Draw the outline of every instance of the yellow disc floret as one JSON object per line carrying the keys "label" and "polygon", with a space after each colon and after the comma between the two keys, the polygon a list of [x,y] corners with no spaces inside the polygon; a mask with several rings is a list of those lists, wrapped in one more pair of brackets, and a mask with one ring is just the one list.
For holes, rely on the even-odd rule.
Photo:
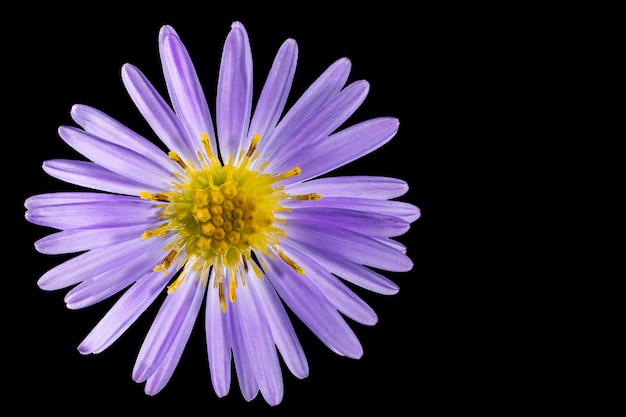
{"label": "yellow disc floret", "polygon": [[[172,232],[179,234],[173,242],[165,248],[168,253],[160,265],[155,266],[155,270],[166,272],[172,263],[181,253],[185,254],[184,263],[206,272],[212,266],[215,270],[216,283],[220,288],[219,294],[223,293],[222,280],[225,270],[229,279],[229,296],[234,302],[237,273],[251,265],[256,274],[262,277],[252,259],[252,252],[269,253],[270,249],[299,273],[304,273],[300,267],[284,255],[278,247],[280,237],[284,237],[284,231],[277,226],[276,213],[287,210],[280,205],[281,199],[290,198],[276,183],[284,179],[301,173],[298,167],[281,174],[267,174],[249,167],[258,155],[255,151],[259,138],[257,134],[253,139],[247,153],[241,152],[235,163],[230,159],[225,165],[212,153],[207,136],[203,135],[202,140],[208,160],[198,151],[201,167],[195,167],[191,161],[184,162],[176,153],[170,151],[170,158],[183,168],[185,174],[177,174],[179,182],[174,183],[172,190],[154,194],[142,192],[140,197],[156,202],[162,209],[163,225],[145,232],[141,238],[162,237]],[[184,278],[184,270],[180,277],[170,285],[169,292],[173,291]],[[223,311],[226,307],[222,296],[220,296]]]}

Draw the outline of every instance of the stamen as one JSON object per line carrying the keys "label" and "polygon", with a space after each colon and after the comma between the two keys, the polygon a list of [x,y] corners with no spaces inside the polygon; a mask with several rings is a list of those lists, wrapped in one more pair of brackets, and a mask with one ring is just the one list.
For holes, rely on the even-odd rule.
{"label": "stamen", "polygon": [[289,197],[293,200],[303,200],[316,201],[321,199],[323,195],[316,193],[311,193],[307,194],[303,194],[291,196]]}
{"label": "stamen", "polygon": [[170,159],[176,162],[182,168],[186,170],[187,168],[187,166],[183,161],[178,155],[177,153],[173,151],[169,151],[168,155]]}
{"label": "stamen", "polygon": [[302,170],[298,167],[295,167],[291,169],[278,176],[278,180],[281,180],[300,175],[301,171]]}
{"label": "stamen", "polygon": [[305,275],[305,272],[297,263],[286,256],[282,250],[278,251],[278,254],[283,261],[288,265],[296,272],[301,275]]}
{"label": "stamen", "polygon": [[236,301],[236,290],[237,284],[236,277],[236,273],[232,274],[229,281],[229,299],[232,304]]}
{"label": "stamen", "polygon": [[180,284],[182,283],[185,278],[187,274],[187,268],[184,268],[180,273],[176,279],[167,287],[167,294],[170,294],[177,289]]}
{"label": "stamen", "polygon": [[161,237],[165,236],[169,230],[170,225],[170,221],[154,229],[148,230],[142,233],[141,238],[142,239],[147,239],[154,236]]}
{"label": "stamen", "polygon": [[226,313],[226,305],[224,293],[224,287],[221,278],[218,284],[218,293],[220,305],[222,312],[222,313]]}
{"label": "stamen", "polygon": [[156,201],[169,202],[170,200],[169,196],[164,193],[150,193],[146,191],[141,191],[139,195],[141,196],[139,197],[145,200]]}
{"label": "stamen", "polygon": [[256,150],[258,143],[260,140],[260,134],[256,133],[253,137],[249,148],[246,154],[246,157],[251,157],[255,150]]}
{"label": "stamen", "polygon": [[160,271],[164,273],[168,273],[168,269],[171,265],[173,261],[177,256],[178,255],[178,251],[174,249],[172,249],[165,257],[160,265],[156,265],[153,269],[154,272]]}

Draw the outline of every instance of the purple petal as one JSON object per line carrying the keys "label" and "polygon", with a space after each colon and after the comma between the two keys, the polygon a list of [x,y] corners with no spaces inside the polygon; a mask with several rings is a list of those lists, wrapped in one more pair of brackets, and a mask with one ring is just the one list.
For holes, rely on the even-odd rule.
{"label": "purple petal", "polygon": [[[217,396],[222,397],[228,394],[231,382],[231,340],[229,323],[226,314],[222,313],[220,306],[217,287],[214,284],[214,278],[212,275],[207,286],[207,292],[205,330],[208,359],[212,384]],[[229,290],[225,287],[225,294]],[[213,270],[210,274],[214,275]]]}
{"label": "purple petal", "polygon": [[[263,309],[261,309],[251,292],[247,284],[245,287],[241,286],[237,291],[237,301],[227,307],[236,309],[250,366],[262,395],[268,404],[275,405],[281,402],[284,391],[282,375],[275,344],[272,337],[272,333]],[[247,281],[257,278],[248,277]]]}
{"label": "purple petal", "polygon": [[93,135],[107,141],[129,149],[148,158],[153,162],[158,164],[169,171],[178,166],[172,162],[163,151],[154,144],[106,114],[94,108],[84,105],[77,104],[72,107],[71,112],[72,117],[84,130]]}
{"label": "purple petal", "polygon": [[[119,202],[138,201],[137,197],[110,194],[95,192],[54,192],[50,193],[45,193],[32,196],[25,200],[25,206],[27,209],[31,209],[56,205],[102,202]],[[147,204],[152,204],[154,203],[143,200]]]}
{"label": "purple petal", "polygon": [[262,305],[269,324],[271,328],[273,339],[286,365],[294,376],[302,379],[308,376],[309,369],[306,357],[282,302],[271,285],[268,280],[261,280],[256,277],[248,277],[248,285],[254,295]]}
{"label": "purple petal", "polygon": [[353,358],[360,358],[363,352],[361,344],[352,330],[338,311],[334,309],[325,297],[315,285],[295,272],[281,260],[274,261],[265,255],[260,255],[271,268],[267,272],[267,277],[272,283],[279,295],[293,312],[326,346],[337,354]]}
{"label": "purple petal", "polygon": [[331,197],[353,197],[384,200],[399,197],[405,194],[409,189],[408,184],[404,181],[396,178],[369,176],[342,176],[340,177],[333,177],[319,178],[304,182],[292,184],[286,187],[284,191],[289,194],[293,195],[313,193],[313,192],[321,194],[324,198]]}
{"label": "purple petal", "polygon": [[142,155],[131,150],[113,143],[104,141],[80,129],[68,126],[61,126],[58,131],[62,139],[71,147],[95,163],[113,172],[137,182],[147,182],[155,188],[168,189],[176,178],[171,171],[156,163]]}
{"label": "purple petal", "polygon": [[142,253],[127,262],[107,270],[96,276],[83,281],[69,291],[65,296],[64,301],[69,309],[79,309],[87,307],[97,303],[115,294],[134,282],[151,270],[156,265],[160,264],[165,255],[163,251],[164,243],[156,239],[152,239],[151,246],[146,246]]}
{"label": "purple petal", "polygon": [[200,142],[201,134],[208,134],[213,151],[217,149],[214,128],[208,105],[194,66],[186,48],[171,27],[165,25],[161,30],[159,36],[160,53],[165,78],[171,101],[175,112],[193,143],[197,143],[196,148],[202,149]]}
{"label": "purple petal", "polygon": [[371,213],[349,209],[343,209],[323,207],[300,207],[280,214],[282,218],[288,221],[295,219],[299,219],[304,221],[319,222],[340,227],[366,235],[376,237],[392,237],[401,235],[407,232],[410,226],[408,222],[397,217],[376,213]]}
{"label": "purple petal", "polygon": [[305,270],[305,278],[310,280],[332,304],[337,310],[349,318],[361,324],[372,326],[378,321],[377,316],[373,309],[368,305],[350,289],[327,270],[317,262],[298,250],[286,244],[280,245],[289,257]]}
{"label": "purple petal", "polygon": [[292,84],[296,67],[298,52],[298,48],[296,42],[291,39],[287,39],[282,45],[275,58],[271,69],[261,92],[252,118],[248,134],[250,137],[258,133],[263,141],[271,134],[283,112]]}
{"label": "purple petal", "polygon": [[326,138],[343,124],[358,108],[366,97],[369,90],[369,83],[366,81],[358,81],[351,84],[330,100],[299,130],[287,141],[271,156],[265,156],[272,162],[268,165],[268,169],[278,172],[283,172],[293,168],[293,165],[286,166],[283,162],[290,161],[290,157],[303,149],[307,152],[313,144]]}
{"label": "purple petal", "polygon": [[396,294],[399,290],[399,286],[392,281],[378,273],[363,265],[339,259],[335,257],[335,253],[333,248],[323,249],[315,248],[290,240],[288,244],[299,249],[334,274],[342,279],[358,286],[377,293],[385,295],[391,295]]}
{"label": "purple petal", "polygon": [[223,160],[228,162],[229,156],[235,158],[248,131],[252,102],[252,62],[250,58],[250,46],[244,29],[234,24],[226,39],[223,51],[220,68],[217,90],[216,115],[218,140]]}
{"label": "purple petal", "polygon": [[142,73],[137,68],[130,64],[125,64],[122,68],[122,79],[127,90],[133,101],[138,109],[152,129],[165,145],[171,150],[176,152],[183,160],[190,159],[196,160],[196,149],[188,138],[184,129],[174,113],[170,107]]}
{"label": "purple petal", "polygon": [[142,191],[146,191],[154,193],[164,190],[158,187],[153,187],[139,182],[133,181],[112,172],[94,163],[85,161],[61,160],[48,160],[43,163],[43,169],[48,175],[66,182],[91,189],[120,194],[133,195],[137,196]]}
{"label": "purple petal", "polygon": [[189,273],[175,291],[167,295],[150,328],[141,347],[133,370],[132,377],[135,382],[144,382],[155,373],[172,347],[180,330],[190,325],[187,319],[188,314],[196,308],[198,290],[202,291],[204,287],[196,278],[196,272],[189,268]]}
{"label": "purple petal", "polygon": [[133,239],[139,236],[145,231],[157,226],[156,225],[142,224],[137,225],[68,230],[57,232],[44,237],[35,242],[35,247],[40,253],[47,254],[60,254],[80,252],[88,250],[112,245]]}
{"label": "purple petal", "polygon": [[[83,354],[100,353],[106,349],[120,337],[154,301],[165,287],[171,276],[164,273],[160,272],[151,272],[145,275],[141,278],[127,290],[86,337],[78,347],[79,352]],[[173,265],[173,270],[179,269],[177,265]]]}
{"label": "purple petal", "polygon": [[303,200],[285,200],[283,205],[294,210],[300,208],[317,208],[326,207],[324,208],[343,210],[341,209],[355,210],[367,213],[377,213],[383,215],[396,217],[410,223],[418,219],[421,213],[419,208],[407,202],[391,200],[376,200],[368,198],[334,197],[323,197],[319,200],[315,201]]}
{"label": "purple petal", "polygon": [[323,174],[342,166],[374,151],[382,146],[393,138],[397,132],[399,124],[398,119],[385,117],[368,120],[347,128],[330,136],[326,140],[318,142],[300,151],[283,162],[282,166],[293,167],[297,166],[301,168],[302,174],[296,177],[292,177],[282,181],[280,185],[285,185],[306,180]]}
{"label": "purple petal", "polygon": [[45,290],[55,290],[67,287],[90,278],[117,267],[129,261],[143,253],[146,247],[150,247],[154,243],[149,240],[143,240],[137,239],[106,247],[94,249],[90,251],[74,257],[60,264],[46,272],[38,281],[39,287]]}
{"label": "purple petal", "polygon": [[338,258],[368,266],[394,272],[404,272],[412,269],[414,263],[405,254],[394,249],[389,246],[367,236],[345,229],[321,223],[312,224],[307,221],[293,219],[283,227],[289,238],[320,249],[332,248]]}
{"label": "purple petal", "polygon": [[157,369],[147,380],[145,388],[146,395],[154,395],[161,391],[169,381],[179,362],[194,326],[206,291],[206,286],[198,283],[196,273],[192,272],[185,280],[194,280],[191,284],[195,286],[195,291],[193,299],[188,307],[185,317],[179,329],[171,347]]}
{"label": "purple petal", "polygon": [[351,68],[351,63],[346,57],[338,60],[328,67],[305,92],[288,111],[285,116],[281,119],[273,133],[265,140],[261,140],[258,149],[265,159],[269,159],[277,149],[283,146],[285,141],[291,140],[295,133],[307,124],[308,120],[326,103],[336,95],[342,89],[346,82]]}
{"label": "purple petal", "polygon": [[146,204],[137,197],[135,201],[120,201],[114,202],[108,201],[71,204],[62,204],[36,208],[28,210],[25,214],[27,220],[35,224],[63,230],[77,228],[127,226],[141,224],[154,223],[159,221],[162,210],[155,205]]}
{"label": "purple petal", "polygon": [[258,393],[259,389],[254,373],[248,353],[245,341],[245,337],[242,330],[238,316],[240,312],[231,305],[227,307],[227,314],[229,321],[229,325],[231,333],[231,339],[234,363],[241,393],[246,401],[250,401],[255,398]]}

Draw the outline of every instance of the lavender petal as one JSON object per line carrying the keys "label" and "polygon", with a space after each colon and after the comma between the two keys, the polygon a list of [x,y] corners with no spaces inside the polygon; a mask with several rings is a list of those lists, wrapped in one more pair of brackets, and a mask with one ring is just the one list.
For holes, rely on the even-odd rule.
{"label": "lavender petal", "polygon": [[160,187],[152,187],[141,182],[133,181],[112,172],[98,165],[91,162],[83,161],[63,160],[57,159],[43,162],[43,169],[48,175],[66,182],[91,189],[114,193],[138,196],[141,191],[146,191],[154,193],[162,191]]}

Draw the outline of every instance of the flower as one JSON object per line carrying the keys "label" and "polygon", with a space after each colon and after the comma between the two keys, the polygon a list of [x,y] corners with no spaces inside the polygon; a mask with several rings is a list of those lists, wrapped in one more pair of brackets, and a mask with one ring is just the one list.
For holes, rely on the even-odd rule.
{"label": "flower", "polygon": [[57,132],[64,141],[88,160],[45,160],[43,170],[51,176],[84,189],[77,191],[37,194],[25,200],[25,218],[32,223],[57,230],[34,243],[42,254],[76,254],[43,274],[37,283],[43,291],[71,288],[63,299],[69,309],[83,309],[118,293],[122,294],[77,348],[81,354],[100,353],[109,347],[158,299],[163,301],[138,353],[132,376],[152,396],[164,388],[175,370],[196,321],[204,323],[211,382],[218,397],[226,396],[230,389],[232,360],[243,398],[250,402],[260,392],[269,405],[281,403],[284,389],[280,361],[299,379],[308,376],[308,362],[285,309],[286,305],[332,352],[358,359],[364,350],[347,320],[371,326],[378,320],[374,311],[352,290],[351,285],[381,294],[396,294],[398,286],[378,271],[409,272],[413,265],[403,245],[392,238],[404,234],[421,213],[415,205],[393,199],[406,194],[409,185],[404,180],[377,176],[325,176],[329,172],[379,148],[395,136],[400,122],[394,117],[379,117],[339,129],[364,101],[370,84],[362,80],[345,85],[352,65],[346,57],[338,60],[319,76],[288,111],[284,110],[295,72],[298,50],[296,42],[289,38],[280,47],[253,110],[252,57],[248,35],[241,22],[234,22],[224,44],[217,88],[215,124],[188,52],[172,26],[162,26],[159,35],[159,49],[170,105],[136,66],[124,64],[121,71],[124,85],[137,108],[167,151],[95,108],[80,104],[72,106],[71,117],[79,127],[61,126]]}

